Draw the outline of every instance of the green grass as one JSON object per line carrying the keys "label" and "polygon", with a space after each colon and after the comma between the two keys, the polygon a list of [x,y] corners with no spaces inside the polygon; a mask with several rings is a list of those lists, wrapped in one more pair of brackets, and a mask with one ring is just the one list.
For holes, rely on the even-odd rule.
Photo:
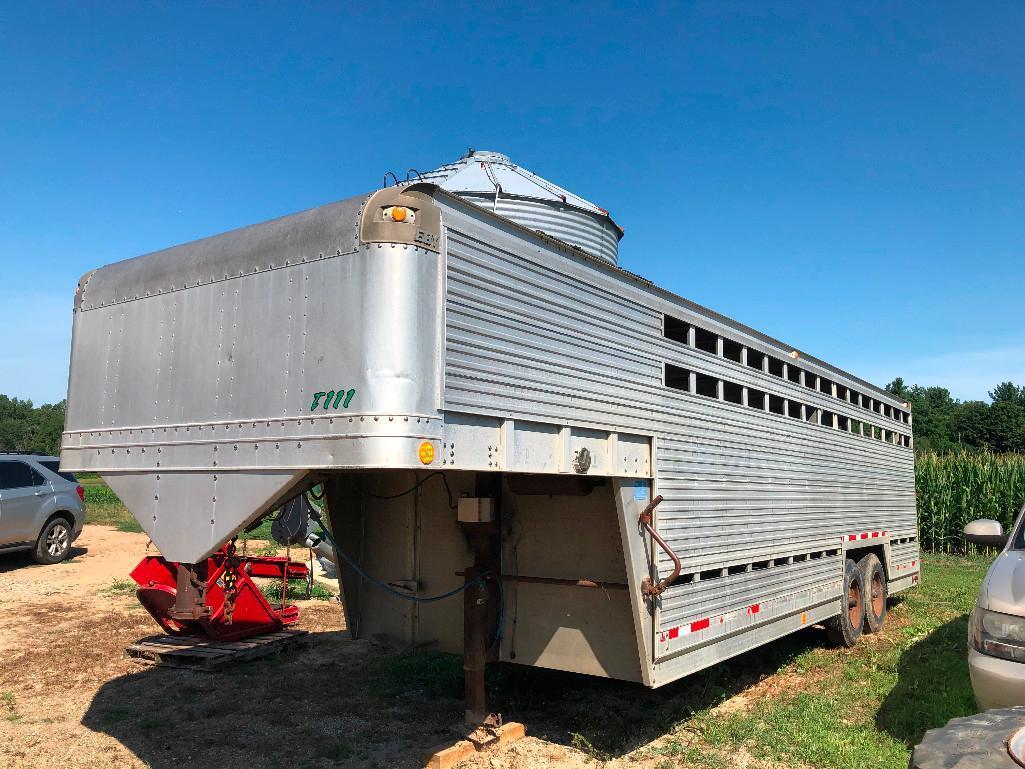
{"label": "green grass", "polygon": [[[260,580],[260,590],[270,603],[281,603],[282,586],[280,581]],[[305,582],[291,579],[288,584],[288,589],[286,601],[305,600]],[[319,583],[314,581],[312,585],[312,593],[309,599],[327,601],[333,599],[336,594]]]}
{"label": "green grass", "polygon": [[429,700],[454,699],[462,696],[463,690],[462,658],[456,655],[426,650],[412,653],[381,657],[372,671],[370,691],[373,695],[387,697],[401,696],[413,691],[422,692]]}
{"label": "green grass", "polygon": [[0,696],[0,703],[6,712],[4,715],[6,721],[13,722],[21,720],[21,715],[17,712],[15,700],[13,692],[9,691],[4,691]]}
{"label": "green grass", "polygon": [[102,595],[112,597],[117,596],[134,596],[138,586],[133,580],[121,579],[115,579],[111,584],[97,591]]}
{"label": "green grass", "polygon": [[[661,688],[650,691],[634,684],[514,665],[488,665],[488,702],[508,720],[525,721],[544,739],[578,748],[597,762],[624,756],[652,760],[656,766],[718,769],[742,751],[774,763],[838,769],[905,769],[911,749],[927,730],[976,711],[967,670],[967,620],[989,561],[948,556],[925,556],[921,587],[903,593],[891,608],[885,630],[848,650],[831,647],[821,629],[809,628]],[[370,693],[381,698],[419,696],[443,706],[460,707],[463,683],[460,656],[421,650],[412,654],[384,655],[370,672]],[[728,707],[716,707],[740,694]],[[745,706],[732,706],[742,698]]]}
{"label": "green grass", "polygon": [[258,527],[251,532],[239,534],[239,540],[259,540],[272,541],[272,536],[271,531],[272,521],[266,518]]}
{"label": "green grass", "polygon": [[142,528],[116,495],[102,480],[97,477],[78,479],[85,490],[86,523],[115,526],[119,531],[132,532],[141,532]]}
{"label": "green grass", "polygon": [[694,728],[705,743],[726,750],[744,748],[756,756],[782,762],[799,762],[817,767],[843,769],[850,767],[901,769],[907,766],[910,748],[920,740],[925,730],[945,724],[951,718],[976,713],[966,662],[967,616],[974,604],[988,561],[926,556],[921,587],[906,594],[906,598],[891,610],[889,624],[880,640],[863,641],[851,651],[814,647],[800,654],[779,672],[794,681],[782,694],[758,701],[751,709],[723,715],[709,708],[676,726]]}

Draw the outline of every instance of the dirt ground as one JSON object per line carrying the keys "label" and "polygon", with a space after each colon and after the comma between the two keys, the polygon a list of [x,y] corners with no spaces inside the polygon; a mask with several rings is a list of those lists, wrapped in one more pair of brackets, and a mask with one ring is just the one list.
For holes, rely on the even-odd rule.
{"label": "dirt ground", "polygon": [[[121,583],[146,551],[146,536],[89,524],[66,563],[39,567],[25,553],[0,557],[0,767],[14,769],[53,767],[178,769],[194,765],[236,769],[267,767],[420,767],[422,749],[461,735],[460,662],[446,655],[408,655],[371,641],[349,640],[338,601],[303,601],[301,627],[313,632],[309,642],[296,651],[210,673],[139,666],[124,655],[125,646],[159,629]],[[656,715],[664,701],[635,685],[511,666],[488,684],[505,716],[526,722],[529,737],[502,750],[477,756],[465,765],[477,769],[538,769],[542,767],[664,767],[674,765],[650,754],[667,724]],[[765,765],[734,753],[721,765],[753,768]],[[679,690],[672,697],[687,702],[709,694]]]}

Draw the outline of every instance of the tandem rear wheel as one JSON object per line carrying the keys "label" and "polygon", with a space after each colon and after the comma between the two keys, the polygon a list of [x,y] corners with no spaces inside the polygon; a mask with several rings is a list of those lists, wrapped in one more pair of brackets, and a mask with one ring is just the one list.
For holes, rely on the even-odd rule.
{"label": "tandem rear wheel", "polygon": [[826,626],[828,636],[834,644],[848,648],[853,647],[864,633],[878,632],[885,622],[887,611],[888,587],[885,573],[878,557],[873,553],[868,553],[857,562],[850,558],[846,559],[841,593],[843,604],[841,613],[829,621]]}
{"label": "tandem rear wheel", "polygon": [[848,558],[845,562],[841,595],[842,608],[841,613],[827,622],[826,631],[831,643],[848,648],[853,647],[861,637],[865,620],[865,591],[862,571],[853,559]]}
{"label": "tandem rear wheel", "polygon": [[887,611],[888,588],[886,576],[879,558],[873,553],[868,553],[858,562],[858,567],[861,572],[865,595],[865,616],[863,629],[865,633],[874,633],[880,631],[886,619]]}

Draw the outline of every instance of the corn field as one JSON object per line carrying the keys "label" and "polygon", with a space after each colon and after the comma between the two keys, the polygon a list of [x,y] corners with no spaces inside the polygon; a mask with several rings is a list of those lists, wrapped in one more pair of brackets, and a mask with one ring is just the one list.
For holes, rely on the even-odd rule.
{"label": "corn field", "polygon": [[916,457],[917,507],[921,548],[931,552],[957,553],[966,551],[962,530],[966,523],[979,518],[989,518],[999,521],[1008,531],[1025,501],[1025,454],[961,453],[941,455],[929,453]]}

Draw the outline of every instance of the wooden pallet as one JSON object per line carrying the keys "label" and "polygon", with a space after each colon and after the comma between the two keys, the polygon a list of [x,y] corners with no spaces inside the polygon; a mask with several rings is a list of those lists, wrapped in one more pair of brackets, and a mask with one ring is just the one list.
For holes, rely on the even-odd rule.
{"label": "wooden pallet", "polygon": [[173,636],[161,635],[144,638],[126,648],[126,654],[141,664],[209,671],[231,664],[261,657],[291,648],[308,635],[308,630],[282,630],[277,632],[260,635],[233,642],[219,641],[191,636]]}

